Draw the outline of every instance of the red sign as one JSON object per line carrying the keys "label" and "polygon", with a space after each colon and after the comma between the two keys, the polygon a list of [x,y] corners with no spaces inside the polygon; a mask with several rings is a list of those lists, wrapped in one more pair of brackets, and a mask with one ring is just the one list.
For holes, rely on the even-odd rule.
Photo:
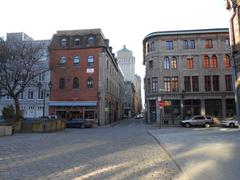
{"label": "red sign", "polygon": [[159,101],[159,105],[161,107],[159,108],[164,107],[164,101]]}

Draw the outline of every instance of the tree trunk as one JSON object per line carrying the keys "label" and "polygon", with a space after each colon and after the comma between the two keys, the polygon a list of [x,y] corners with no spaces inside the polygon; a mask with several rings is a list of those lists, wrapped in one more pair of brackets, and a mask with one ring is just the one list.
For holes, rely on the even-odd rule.
{"label": "tree trunk", "polygon": [[13,126],[13,128],[17,128],[16,129],[21,131],[22,129],[22,114],[20,108],[20,106],[19,101],[17,96],[16,98],[12,98],[14,99],[15,107],[15,111],[16,115],[15,120]]}

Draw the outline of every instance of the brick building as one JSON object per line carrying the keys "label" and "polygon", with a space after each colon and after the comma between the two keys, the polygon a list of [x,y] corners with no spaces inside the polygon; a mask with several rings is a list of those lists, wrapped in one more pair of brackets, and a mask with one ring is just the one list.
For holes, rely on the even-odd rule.
{"label": "brick building", "polygon": [[[149,123],[153,123],[168,124],[172,125],[179,124],[179,120],[193,115],[206,114],[211,115],[220,119],[236,115],[234,95],[234,88],[233,62],[231,58],[231,48],[229,44],[229,31],[226,27],[219,29],[204,29],[194,30],[172,31],[163,31],[150,33],[143,39],[144,60],[143,64],[146,65],[145,86],[145,98],[147,114],[147,119]],[[162,99],[166,105],[162,111],[160,111],[158,100]]]}
{"label": "brick building", "polygon": [[70,119],[76,117],[82,117],[95,120],[99,125],[106,124],[122,119],[123,115],[123,98],[124,87],[123,76],[119,69],[117,62],[111,47],[109,45],[109,40],[105,39],[101,29],[89,29],[87,30],[80,30],[58,31],[53,37],[49,48],[51,75],[51,81],[53,85],[50,97],[49,108],[49,112],[57,115],[63,118]]}

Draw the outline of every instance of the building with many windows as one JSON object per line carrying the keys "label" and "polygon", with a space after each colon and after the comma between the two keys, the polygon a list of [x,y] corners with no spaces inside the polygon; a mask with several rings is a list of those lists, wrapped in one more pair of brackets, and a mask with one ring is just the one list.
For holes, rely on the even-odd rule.
{"label": "building with many windows", "polygon": [[[179,124],[179,120],[193,115],[204,114],[211,115],[218,118],[233,117],[236,113],[233,86],[234,82],[233,69],[233,62],[231,58],[231,49],[229,43],[229,33],[227,28],[219,29],[203,29],[193,30],[171,31],[163,31],[150,33],[143,40],[144,59],[143,63],[146,67],[145,84],[145,98],[147,114],[147,119],[149,123],[156,123],[172,125]],[[164,105],[164,109],[160,110],[159,104]]]}
{"label": "building with many windows", "polygon": [[[117,59],[119,66],[123,73],[125,84],[125,96],[130,96],[134,95],[134,97],[125,97],[125,101],[130,98],[130,99],[134,99],[134,102],[133,100],[124,103],[124,107],[125,111],[124,110],[125,116],[131,117],[132,116],[140,113],[142,109],[141,89],[141,77],[135,74],[135,58],[133,55],[132,51],[126,48],[125,44],[122,49],[118,51],[117,52]],[[130,87],[131,87],[134,86],[133,88],[134,90],[132,91]],[[134,91],[136,93],[131,93]],[[129,103],[129,102],[131,102],[130,106]],[[131,107],[133,108],[128,108]]]}
{"label": "building with many windows", "polygon": [[51,73],[51,81],[53,85],[50,97],[49,108],[50,114],[56,114],[61,117],[67,119],[71,119],[76,117],[90,119],[94,120],[99,125],[108,124],[114,121],[121,120],[123,116],[123,102],[124,84],[123,77],[112,49],[109,45],[109,40],[105,39],[104,35],[100,29],[88,29],[84,30],[57,31],[52,38],[49,49]]}
{"label": "building with many windows", "polygon": [[240,0],[226,0],[226,8],[229,10],[230,14],[230,35],[231,39],[230,43],[232,47],[232,56],[234,63],[236,80],[235,83],[235,92],[236,97],[235,98],[237,103],[236,104],[237,111],[238,113],[238,117],[240,117]]}
{"label": "building with many windows", "polygon": [[[23,117],[27,118],[31,118],[43,116],[48,115],[48,99],[49,89],[48,84],[50,81],[50,73],[49,71],[41,74],[33,81],[39,82],[41,83],[41,87],[34,86],[30,85],[20,94],[19,99],[20,106],[22,113]],[[40,43],[44,45],[43,52],[44,50],[44,55],[39,62],[39,66],[42,66],[47,67],[49,58],[48,57],[48,46],[50,41],[48,40],[35,40],[26,34],[22,32],[18,32],[20,33],[7,33],[6,40],[7,41],[32,41],[35,43]],[[13,99],[11,99],[9,95],[4,97],[0,97],[0,113],[3,108],[9,105],[13,104]],[[30,83],[28,84],[32,84],[34,83]]]}

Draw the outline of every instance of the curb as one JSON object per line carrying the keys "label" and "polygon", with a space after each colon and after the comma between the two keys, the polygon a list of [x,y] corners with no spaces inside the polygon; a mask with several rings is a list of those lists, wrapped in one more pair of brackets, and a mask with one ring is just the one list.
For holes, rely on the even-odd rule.
{"label": "curb", "polygon": [[148,134],[161,146],[168,155],[170,158],[176,165],[179,170],[187,179],[192,179],[188,177],[188,176],[182,169],[178,163],[173,157],[170,152],[169,152],[163,142],[162,144],[160,140],[159,142],[159,139],[154,136],[150,131],[147,131]]}

